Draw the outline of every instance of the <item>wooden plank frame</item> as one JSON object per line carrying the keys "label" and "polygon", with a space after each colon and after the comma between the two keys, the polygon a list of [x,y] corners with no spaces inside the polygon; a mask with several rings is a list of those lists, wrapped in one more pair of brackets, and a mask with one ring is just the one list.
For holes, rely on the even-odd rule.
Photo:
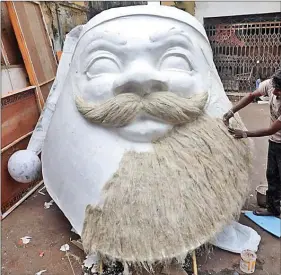
{"label": "wooden plank frame", "polygon": [[23,138],[15,144],[14,144],[4,151],[1,155],[1,163],[2,161],[1,170],[1,212],[4,213],[15,206],[27,192],[32,188],[37,185],[40,180],[33,182],[24,184],[16,182],[9,174],[7,165],[10,157],[13,153],[19,150],[24,150],[27,146],[30,139],[30,135]]}
{"label": "wooden plank frame", "polygon": [[31,85],[37,86],[36,87],[36,92],[38,103],[40,109],[40,113],[43,109],[43,105],[44,103],[38,81],[32,61],[29,52],[23,33],[17,14],[13,1],[5,2],[7,6],[7,7],[12,25],[14,29],[15,33],[24,62],[30,81]]}
{"label": "wooden plank frame", "polygon": [[32,135],[33,131],[30,132],[22,136],[14,141],[3,148],[1,150],[1,154],[8,150],[10,148],[17,144],[19,142],[28,137]]}
{"label": "wooden plank frame", "polygon": [[[35,69],[35,67],[32,61],[32,57],[28,46],[26,41],[24,32],[22,28],[22,23],[19,18],[16,7],[14,2],[10,1],[5,3],[7,6],[8,11],[12,25],[14,29],[15,33],[24,62],[30,81],[31,85],[36,86],[36,92],[39,108],[40,106],[40,113],[43,109],[43,106],[45,102],[41,89],[42,86],[53,81],[56,78],[54,73],[53,77],[39,82],[38,77],[38,73]],[[53,63],[57,68],[57,63],[55,55],[52,47],[50,38],[47,32],[46,22],[45,22],[41,8],[40,4],[31,0],[30,3],[38,6],[42,19],[42,24],[44,25],[45,33],[46,37],[50,44],[48,45],[52,51],[51,55],[54,63]],[[21,3],[23,5],[25,4]]]}
{"label": "wooden plank frame", "polygon": [[17,151],[26,149],[29,141],[40,115],[40,110],[36,104],[36,86],[29,86],[14,93],[5,95],[1,99],[1,110],[2,118],[1,131],[2,133],[1,140],[3,148],[1,148],[1,209],[2,213],[7,211],[15,205],[30,188],[37,184],[36,181],[28,184],[21,184],[15,181],[9,174],[7,166],[10,156]]}
{"label": "wooden plank frame", "polygon": [[19,142],[27,136],[31,135],[38,120],[40,116],[40,110],[36,104],[36,86],[30,86],[26,88],[19,90],[17,93],[9,94],[1,98],[1,115],[2,119],[1,128],[1,143],[4,148],[1,149],[1,153],[5,152],[9,148]]}
{"label": "wooden plank frame", "polygon": [[2,40],[2,37],[1,39],[1,53],[2,55],[6,66],[10,65],[6,50],[5,49],[4,44]]}
{"label": "wooden plank frame", "polygon": [[[26,149],[34,129],[50,90],[52,83],[55,78],[57,67],[57,61],[47,29],[46,23],[42,11],[41,6],[39,2],[29,1],[19,2],[7,1],[2,3],[7,9],[10,20],[17,44],[17,52],[20,51],[23,62],[30,81],[30,86],[14,91],[10,94],[5,95],[1,97],[2,130],[1,167],[1,207],[2,213],[13,209],[21,202],[23,195],[36,185],[39,182],[34,182],[27,184],[20,184],[11,178],[8,171],[7,164],[10,157],[16,151]],[[10,53],[5,50],[4,43],[1,38],[2,56],[2,61],[6,67],[10,65],[8,54]],[[32,22],[30,18],[34,19]]]}
{"label": "wooden plank frame", "polygon": [[23,61],[20,53],[18,45],[9,16],[7,7],[2,0],[1,7],[1,32],[2,52],[4,48],[6,57],[5,55],[6,60],[5,65],[15,65],[22,64],[23,66]]}

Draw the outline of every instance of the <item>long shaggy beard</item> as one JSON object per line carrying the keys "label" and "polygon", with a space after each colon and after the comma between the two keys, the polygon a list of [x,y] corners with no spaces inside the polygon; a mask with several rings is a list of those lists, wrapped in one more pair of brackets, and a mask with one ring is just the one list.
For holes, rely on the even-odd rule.
{"label": "long shaggy beard", "polygon": [[87,206],[82,238],[84,250],[88,253],[96,251],[111,259],[132,263],[153,263],[157,261],[164,261],[174,258],[184,258],[186,254],[205,243],[217,233],[240,212],[248,189],[248,179],[250,164],[250,150],[246,140],[234,140],[220,120],[203,117],[191,123],[181,127],[175,127],[172,134],[154,143],[154,153],[143,153],[129,152],[125,154],[116,173],[103,189],[104,201],[102,209],[96,206]]}

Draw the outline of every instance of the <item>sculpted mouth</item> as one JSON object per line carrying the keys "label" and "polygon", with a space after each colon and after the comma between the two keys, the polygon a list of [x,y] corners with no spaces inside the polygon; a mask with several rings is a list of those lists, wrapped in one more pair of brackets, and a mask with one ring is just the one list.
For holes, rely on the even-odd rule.
{"label": "sculpted mouth", "polygon": [[116,128],[119,135],[126,139],[133,141],[142,142],[150,142],[154,140],[158,139],[164,136],[167,132],[173,128],[173,125],[169,124],[166,123],[151,117],[149,115],[145,114],[146,115],[139,115],[134,121],[127,125],[122,127]]}

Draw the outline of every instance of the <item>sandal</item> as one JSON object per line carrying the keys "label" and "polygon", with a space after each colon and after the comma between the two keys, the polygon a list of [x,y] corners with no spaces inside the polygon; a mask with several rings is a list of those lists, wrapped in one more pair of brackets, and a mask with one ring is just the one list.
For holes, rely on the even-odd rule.
{"label": "sandal", "polygon": [[257,216],[278,216],[281,214],[275,214],[267,210],[257,210],[253,211],[253,214]]}

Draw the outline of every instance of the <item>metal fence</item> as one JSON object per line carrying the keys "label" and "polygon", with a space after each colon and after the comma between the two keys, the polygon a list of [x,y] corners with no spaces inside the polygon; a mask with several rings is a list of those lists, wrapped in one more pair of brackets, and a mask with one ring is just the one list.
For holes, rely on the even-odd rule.
{"label": "metal fence", "polygon": [[224,86],[225,90],[231,92],[235,91],[244,92],[253,90],[255,87],[255,80],[258,78],[264,79],[268,78],[273,74],[275,70],[281,67],[281,12],[272,14],[244,16],[238,16],[215,18],[209,18],[204,20],[204,26],[210,41],[213,52],[215,64]]}

